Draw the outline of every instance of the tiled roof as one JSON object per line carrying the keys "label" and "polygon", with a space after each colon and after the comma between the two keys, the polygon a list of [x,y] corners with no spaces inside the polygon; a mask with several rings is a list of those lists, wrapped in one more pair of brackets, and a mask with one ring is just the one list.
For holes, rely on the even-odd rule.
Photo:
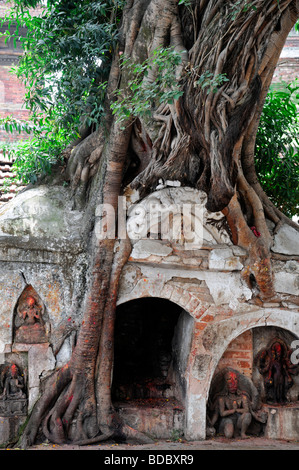
{"label": "tiled roof", "polygon": [[9,188],[6,188],[4,184],[5,179],[11,179],[14,175],[12,168],[13,162],[6,156],[4,156],[2,151],[0,151],[0,208],[4,204],[9,201],[15,196],[17,192],[21,190],[24,187],[21,185],[13,184],[9,185]]}

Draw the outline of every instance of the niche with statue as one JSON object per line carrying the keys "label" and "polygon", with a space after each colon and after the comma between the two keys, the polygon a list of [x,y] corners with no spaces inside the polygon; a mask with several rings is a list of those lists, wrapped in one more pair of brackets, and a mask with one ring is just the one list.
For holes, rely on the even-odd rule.
{"label": "niche with statue", "polygon": [[22,416],[26,416],[27,412],[27,402],[26,381],[24,372],[20,366],[14,362],[3,364],[0,368],[0,416],[5,417]]}
{"label": "niche with statue", "polygon": [[32,286],[27,286],[21,295],[16,306],[14,316],[14,343],[20,343],[31,344],[44,343],[48,342],[48,330],[47,325],[48,325],[46,312],[43,304],[38,294]]}
{"label": "niche with statue", "polygon": [[233,368],[227,367],[221,370],[213,379],[210,390],[207,414],[207,436],[211,437],[217,434],[223,435],[227,438],[232,438],[239,437],[243,439],[248,437],[248,434],[254,434],[258,435],[262,434],[264,426],[267,421],[267,413],[263,412],[259,393],[250,379]]}
{"label": "niche with statue", "polygon": [[266,347],[259,351],[255,358],[255,362],[258,370],[263,380],[263,389],[264,401],[269,404],[285,404],[290,401],[291,401],[288,395],[289,390],[293,387],[295,378],[299,371],[298,365],[293,363],[291,359],[292,350],[288,345],[286,341],[278,337],[275,337],[269,341]]}

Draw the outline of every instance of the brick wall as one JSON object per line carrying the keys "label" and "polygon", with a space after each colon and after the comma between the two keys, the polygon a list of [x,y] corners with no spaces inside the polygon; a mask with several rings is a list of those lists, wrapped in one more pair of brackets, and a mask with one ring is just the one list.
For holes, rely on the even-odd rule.
{"label": "brick wall", "polygon": [[[11,66],[4,66],[0,64],[0,117],[3,118],[12,115],[16,119],[27,120],[29,116],[29,112],[25,109],[24,104],[25,87],[15,75],[10,72]],[[0,141],[15,141],[27,136],[27,134],[21,134],[16,133],[12,134],[0,130]]]}
{"label": "brick wall", "polygon": [[273,82],[276,83],[280,81],[284,81],[289,83],[299,77],[299,34],[293,30],[287,39],[281,55],[274,73],[273,78]]}
{"label": "brick wall", "polygon": [[[25,108],[24,104],[25,88],[22,82],[10,70],[17,62],[22,53],[19,41],[15,45],[10,41],[5,42],[5,39],[0,37],[0,118],[11,116],[16,119],[26,121],[29,116],[29,112]],[[21,187],[20,185],[10,184],[9,189],[3,186],[3,182],[13,176],[12,169],[12,162],[0,152],[0,206],[13,198],[16,193]],[[0,142],[14,142],[28,138],[28,133],[19,133],[16,131],[12,133],[8,133],[4,130],[0,130]],[[4,17],[9,11],[12,5],[5,0],[0,0],[0,17]],[[31,10],[31,14],[40,14],[41,9]],[[3,26],[0,31],[4,32],[7,26]],[[25,33],[21,28],[20,34]]]}
{"label": "brick wall", "polygon": [[231,342],[220,360],[217,367],[217,372],[222,369],[226,367],[230,367],[235,369],[239,371],[247,377],[252,378],[253,351],[253,341],[252,330],[248,330],[239,336]]}
{"label": "brick wall", "polygon": [[[0,0],[0,17],[2,17],[7,13],[8,13],[11,8],[12,8],[13,4],[12,2],[8,2],[7,0]],[[32,15],[34,13],[38,15],[39,14],[42,12],[42,8],[38,7],[39,8],[31,9],[29,10]]]}
{"label": "brick wall", "polygon": [[286,58],[282,58],[278,63],[273,76],[273,83],[277,83],[281,81],[285,81],[285,82],[289,83],[293,81],[297,78],[299,78],[299,58],[292,58],[288,59]]}
{"label": "brick wall", "polygon": [[[0,56],[0,116],[2,119],[8,116],[12,116],[16,119],[27,120],[29,115],[28,111],[24,107],[23,102],[24,100],[25,88],[15,75],[10,72],[11,64],[6,66],[5,61],[1,63],[2,56]],[[11,183],[8,189],[7,186],[3,186],[4,182],[8,180],[14,176],[12,169],[12,162],[0,151],[0,206],[12,199],[22,186]],[[4,130],[0,130],[0,143],[11,142],[15,142],[24,138],[28,138],[28,134],[15,132],[13,133],[9,133]]]}

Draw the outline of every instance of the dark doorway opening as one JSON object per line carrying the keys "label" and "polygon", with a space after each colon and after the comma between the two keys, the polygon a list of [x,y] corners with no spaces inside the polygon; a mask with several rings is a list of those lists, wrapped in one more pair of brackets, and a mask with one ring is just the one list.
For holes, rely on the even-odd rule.
{"label": "dark doorway opening", "polygon": [[112,394],[113,401],[119,401],[139,399],[157,398],[174,396],[173,374],[171,374],[173,367],[173,339],[178,320],[182,312],[187,315],[179,306],[165,299],[153,298],[143,298],[127,302],[117,307],[115,327],[115,337],[114,364]]}

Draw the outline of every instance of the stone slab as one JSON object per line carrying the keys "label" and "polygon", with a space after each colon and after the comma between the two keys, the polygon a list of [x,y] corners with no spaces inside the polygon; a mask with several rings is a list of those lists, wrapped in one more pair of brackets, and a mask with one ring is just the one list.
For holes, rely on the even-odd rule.
{"label": "stone slab", "polygon": [[210,252],[209,261],[209,269],[213,270],[224,271],[239,271],[243,269],[243,265],[238,256],[235,256],[231,248],[225,248],[223,249],[214,249]]}
{"label": "stone slab", "polygon": [[134,246],[131,255],[132,259],[145,259],[152,255],[161,256],[168,256],[173,251],[172,248],[160,242],[151,240],[139,240]]}
{"label": "stone slab", "polygon": [[273,252],[288,255],[294,255],[299,256],[299,232],[292,227],[287,225],[283,225],[274,237],[274,243],[271,249]]}
{"label": "stone slab", "polygon": [[27,418],[26,416],[22,416],[4,417],[0,416],[0,446],[3,446],[15,440],[15,439],[18,435],[20,427],[23,425]]}
{"label": "stone slab", "polygon": [[40,186],[19,193],[13,200],[1,207],[0,212],[0,236],[23,237],[42,239],[74,241],[80,237],[82,226],[82,213],[72,209],[67,188]]}
{"label": "stone slab", "polygon": [[299,441],[299,402],[298,404],[289,406],[273,406],[267,405],[268,413],[268,418],[267,423],[265,429],[265,433],[264,437],[270,439],[280,439],[292,441]]}
{"label": "stone slab", "polygon": [[288,294],[293,295],[299,295],[299,274],[295,273],[290,273],[282,271],[280,272],[276,272],[274,278],[274,286],[276,291],[280,293]]}
{"label": "stone slab", "polygon": [[142,400],[139,404],[137,400],[126,403],[116,403],[115,406],[119,411],[120,416],[124,419],[125,423],[138,431],[146,434],[153,438],[160,439],[172,439],[180,437],[183,435],[185,414],[181,405],[175,403],[170,399],[161,399],[154,400],[150,399],[146,404],[146,400]]}

